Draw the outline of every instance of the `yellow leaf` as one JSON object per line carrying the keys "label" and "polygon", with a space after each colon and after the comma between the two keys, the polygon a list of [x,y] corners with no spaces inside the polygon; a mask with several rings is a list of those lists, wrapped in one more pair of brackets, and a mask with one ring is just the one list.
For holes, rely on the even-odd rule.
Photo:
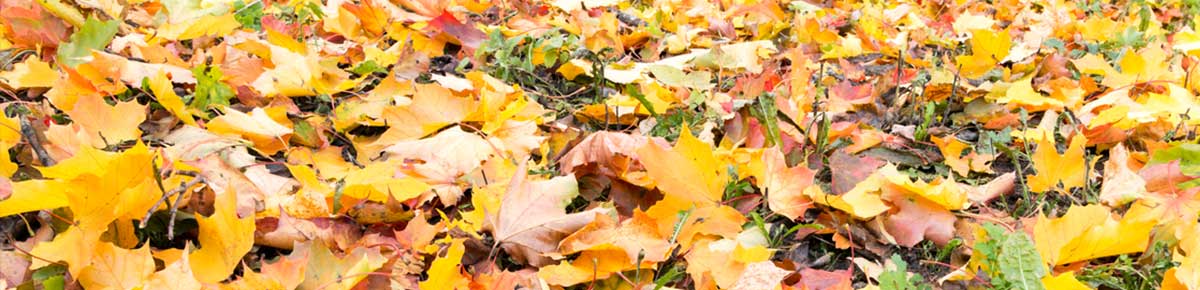
{"label": "yellow leaf", "polygon": [[571,262],[563,261],[558,264],[541,267],[538,271],[538,277],[545,280],[547,284],[561,286],[569,286],[591,281],[605,279],[620,271],[631,269],[635,265],[628,258],[623,250],[614,246],[604,246],[585,251]]}
{"label": "yellow leaf", "polygon": [[88,289],[134,289],[142,286],[143,281],[150,277],[155,271],[155,263],[150,252],[149,244],[139,249],[124,249],[112,244],[104,242],[99,242],[91,265],[83,269],[79,276],[80,285]]}
{"label": "yellow leaf", "polygon": [[309,242],[307,247],[300,247],[307,251],[308,264],[304,268],[304,279],[300,285],[299,289],[322,289],[345,290],[353,289],[362,280],[368,278],[366,274],[376,271],[388,260],[380,252],[380,247],[358,247],[346,253],[341,257],[337,256],[320,240]]}
{"label": "yellow leaf", "polygon": [[1073,272],[1067,272],[1057,275],[1048,275],[1042,278],[1041,281],[1045,287],[1045,289],[1064,290],[1087,290],[1092,289],[1076,279]]}
{"label": "yellow leaf", "polygon": [[1100,205],[1090,205],[1086,206],[1072,206],[1065,215],[1059,218],[1048,218],[1040,215],[1034,227],[1034,237],[1035,245],[1044,262],[1050,265],[1058,265],[1115,255],[1140,252],[1146,249],[1149,242],[1149,236],[1155,222],[1151,220],[1138,220],[1134,218],[1114,219],[1108,209]]}
{"label": "yellow leaf", "polygon": [[190,265],[197,280],[206,283],[215,283],[227,279],[240,262],[242,258],[252,247],[254,240],[255,222],[253,217],[238,218],[237,207],[237,198],[232,190],[224,193],[217,194],[214,214],[208,217],[196,216],[199,229],[198,238],[201,248],[189,254]]}
{"label": "yellow leaf", "polygon": [[1071,141],[1070,145],[1063,154],[1059,155],[1052,134],[1039,140],[1037,149],[1031,158],[1036,174],[1027,175],[1029,190],[1035,192],[1045,192],[1056,189],[1060,192],[1068,192],[1072,189],[1084,186],[1088,177],[1084,158],[1084,147],[1087,139],[1081,135],[1076,135]]}
{"label": "yellow leaf", "polygon": [[236,135],[255,143],[255,148],[267,154],[273,154],[286,147],[284,136],[294,133],[292,129],[282,123],[276,120],[287,120],[284,111],[273,109],[269,112],[260,107],[254,108],[249,114],[227,107],[222,111],[226,113],[213,119],[207,124],[208,130],[215,134]]}
{"label": "yellow leaf", "polygon": [[878,170],[878,173],[888,180],[890,184],[902,190],[906,195],[920,197],[937,204],[947,210],[957,210],[965,208],[969,205],[967,190],[955,182],[946,180],[940,178],[928,184],[922,180],[913,181],[906,175],[899,172],[894,165],[888,164]]}
{"label": "yellow leaf", "polygon": [[160,104],[186,124],[193,126],[197,126],[193,116],[179,96],[175,94],[172,83],[167,77],[165,73],[161,71],[153,77],[149,79],[148,83],[151,90]]}
{"label": "yellow leaf", "polygon": [[38,210],[43,210],[64,207],[68,205],[66,194],[65,184],[52,180],[29,180],[13,183],[13,191],[11,196],[4,200],[0,201],[0,217],[26,212]]}
{"label": "yellow leaf", "polygon": [[36,57],[28,57],[25,61],[15,64],[12,71],[0,72],[0,81],[9,86],[16,89],[39,87],[51,87],[59,77],[59,72],[51,68],[48,63],[42,61]]}
{"label": "yellow leaf", "polygon": [[445,255],[438,257],[431,263],[427,272],[428,278],[419,284],[419,288],[424,289],[465,289],[469,281],[467,277],[463,275],[461,268],[462,258],[464,254],[465,247],[462,240],[455,239],[451,241]]}
{"label": "yellow leaf", "polygon": [[[347,197],[382,202],[387,202],[389,198],[399,201],[405,201],[418,196],[431,188],[428,184],[410,177],[397,177],[397,170],[400,166],[395,162],[375,162],[362,169],[350,172],[345,179],[345,186],[342,194]],[[327,191],[327,194],[332,195],[334,191]]]}
{"label": "yellow leaf", "polygon": [[82,96],[67,113],[73,121],[72,125],[82,129],[90,139],[87,143],[93,146],[102,148],[128,140],[136,140],[140,138],[141,132],[137,126],[146,119],[146,108],[135,101],[125,102],[119,102],[114,106],[109,106],[100,96]]}
{"label": "yellow leaf", "polygon": [[883,201],[880,195],[880,191],[887,179],[878,172],[870,175],[864,180],[856,184],[854,188],[842,195],[830,195],[825,193],[818,187],[810,187],[810,190],[806,190],[806,194],[815,202],[819,204],[824,204],[851,214],[860,219],[869,219],[887,211],[892,208]]}
{"label": "yellow leaf", "polygon": [[770,259],[772,252],[765,247],[760,245],[745,247],[739,244],[734,250],[732,255],[734,260],[741,263],[751,263],[763,261]]}
{"label": "yellow leaf", "polygon": [[1006,90],[1004,96],[997,99],[997,102],[1023,107],[1030,111],[1040,111],[1063,108],[1064,102],[1061,100],[1044,96],[1032,87],[1032,75],[1015,82]]}
{"label": "yellow leaf", "polygon": [[182,254],[190,251],[191,245],[185,245],[185,249],[181,251],[178,259],[171,261],[164,260],[163,262],[167,264],[164,269],[153,274],[145,283],[145,289],[164,289],[197,290],[202,289],[202,284],[194,277],[187,254]]}
{"label": "yellow leaf", "polygon": [[953,171],[964,177],[968,176],[970,172],[992,172],[988,164],[994,157],[994,155],[978,155],[974,151],[965,156],[961,154],[969,145],[952,136],[945,138],[934,136],[929,137],[933,143],[937,145],[945,161],[946,165],[950,166]]}
{"label": "yellow leaf", "polygon": [[88,231],[82,230],[77,227],[70,227],[65,231],[56,235],[52,241],[39,243],[31,250],[31,254],[42,259],[32,259],[30,269],[40,268],[49,265],[48,261],[56,262],[62,261],[67,263],[68,271],[73,275],[79,276],[87,267],[91,265],[93,256],[97,249],[100,233],[96,231]]}
{"label": "yellow leaf", "polygon": [[62,189],[77,226],[86,231],[98,233],[107,230],[109,223],[120,217],[141,217],[159,196],[149,192],[158,192],[151,177],[153,157],[144,144],[140,143],[122,153],[113,153],[99,150],[86,145],[82,146],[74,156],[53,166],[39,169],[46,178],[58,179],[63,185],[44,188],[54,190]]}
{"label": "yellow leaf", "polygon": [[968,78],[977,78],[982,76],[987,72],[994,68],[997,63],[1006,58],[1012,45],[1012,40],[1007,30],[1002,31],[980,30],[973,30],[971,38],[969,42],[972,49],[972,55],[957,56],[956,60],[962,67],[961,76]]}
{"label": "yellow leaf", "polygon": [[157,32],[154,36],[163,38],[169,40],[187,40],[205,36],[224,36],[229,34],[240,26],[240,22],[238,22],[233,13],[229,13],[221,15],[207,15],[194,19],[177,23],[168,23],[159,28]]}
{"label": "yellow leaf", "polygon": [[559,73],[567,80],[573,80],[581,74],[591,77],[593,76],[591,62],[579,59],[573,59],[561,65],[557,71]]}
{"label": "yellow leaf", "polygon": [[673,150],[668,150],[653,142],[648,142],[639,149],[638,154],[646,168],[648,176],[656,182],[657,187],[663,191],[665,195],[678,197],[683,200],[695,202],[698,207],[715,204],[720,201],[724,192],[724,188],[729,179],[727,169],[722,166],[714,156],[712,146],[699,140],[685,127]]}

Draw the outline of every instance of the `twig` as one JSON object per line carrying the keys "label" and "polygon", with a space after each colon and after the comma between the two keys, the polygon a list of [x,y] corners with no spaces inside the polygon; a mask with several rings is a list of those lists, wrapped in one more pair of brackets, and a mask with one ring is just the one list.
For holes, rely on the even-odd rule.
{"label": "twig", "polygon": [[49,155],[37,136],[35,130],[30,123],[27,118],[20,118],[20,133],[27,141],[33,149],[39,160],[43,166],[52,166],[56,163]]}
{"label": "twig", "polygon": [[150,208],[144,216],[139,225],[139,228],[145,228],[150,217],[161,204],[173,195],[178,194],[178,196],[175,203],[171,204],[170,209],[170,220],[168,224],[168,236],[173,236],[173,232],[174,222],[179,205],[182,200],[183,194],[186,190],[205,180],[203,176],[198,176],[188,181],[181,183],[179,187],[175,188],[163,193],[159,200]]}

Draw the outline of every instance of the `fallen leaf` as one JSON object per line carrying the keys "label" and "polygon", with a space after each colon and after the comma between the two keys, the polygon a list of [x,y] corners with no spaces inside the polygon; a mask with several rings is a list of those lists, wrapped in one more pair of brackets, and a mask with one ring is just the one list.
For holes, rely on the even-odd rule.
{"label": "fallen leaf", "polygon": [[1086,166],[1084,159],[1084,146],[1087,140],[1082,136],[1074,136],[1064,154],[1058,154],[1053,138],[1048,136],[1039,140],[1037,149],[1031,158],[1036,174],[1027,175],[1029,190],[1035,192],[1046,192],[1052,190],[1065,193],[1073,189],[1084,186],[1087,178]]}
{"label": "fallen leaf", "polygon": [[1130,218],[1115,219],[1106,207],[1098,205],[1072,206],[1065,215],[1059,218],[1049,218],[1040,215],[1033,229],[1035,245],[1044,262],[1050,265],[1058,265],[1115,255],[1141,252],[1147,248],[1153,221],[1141,221]]}
{"label": "fallen leaf", "polygon": [[768,206],[772,211],[793,220],[803,217],[804,213],[813,206],[813,201],[804,193],[807,188],[813,186],[814,172],[803,165],[789,168],[781,151],[774,148],[767,148],[763,154],[763,161],[766,166],[760,187],[767,194]]}
{"label": "fallen leaf", "polygon": [[541,266],[550,264],[552,260],[544,255],[556,250],[562,240],[594,220],[596,214],[609,214],[611,210],[606,208],[595,208],[581,212],[567,214],[565,207],[579,192],[574,177],[562,176],[546,180],[530,180],[523,162],[514,175],[502,199],[499,211],[491,217],[492,231],[502,248],[519,261],[534,266]]}
{"label": "fallen leaf", "polygon": [[241,261],[242,257],[251,250],[254,240],[255,223],[253,217],[238,218],[237,209],[237,198],[233,191],[218,194],[214,214],[208,217],[197,217],[200,233],[198,239],[200,245],[199,249],[189,254],[191,268],[197,280],[206,283],[215,283],[227,279]]}

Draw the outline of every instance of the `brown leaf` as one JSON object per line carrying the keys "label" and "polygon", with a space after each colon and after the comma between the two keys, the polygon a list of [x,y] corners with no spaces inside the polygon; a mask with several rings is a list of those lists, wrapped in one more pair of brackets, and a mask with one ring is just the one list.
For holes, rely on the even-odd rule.
{"label": "brown leaf", "polygon": [[595,208],[577,213],[567,214],[565,208],[572,198],[578,195],[577,181],[571,176],[561,176],[546,180],[529,180],[525,163],[521,164],[514,175],[502,200],[498,212],[489,217],[494,228],[491,230],[496,239],[507,252],[519,261],[534,266],[542,266],[550,264],[553,260],[543,255],[556,250],[560,241],[594,220],[596,214],[609,214],[610,208]]}
{"label": "brown leaf", "polygon": [[565,174],[574,174],[577,168],[584,165],[596,163],[600,165],[601,174],[617,177],[630,170],[634,160],[638,159],[637,150],[649,141],[647,137],[624,133],[607,131],[599,131],[587,136],[559,159],[559,171]]}
{"label": "brown leaf", "polygon": [[860,181],[864,180],[882,166],[886,163],[879,160],[868,156],[860,157],[852,156],[838,149],[830,158],[830,165],[832,173],[832,189],[835,194],[842,194],[848,192],[856,186]]}

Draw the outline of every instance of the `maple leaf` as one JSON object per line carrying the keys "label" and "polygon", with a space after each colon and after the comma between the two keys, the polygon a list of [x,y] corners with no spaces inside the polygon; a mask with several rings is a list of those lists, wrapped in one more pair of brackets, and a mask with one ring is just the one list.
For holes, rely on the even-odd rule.
{"label": "maple leaf", "polygon": [[1104,172],[1100,192],[1100,199],[1107,204],[1114,205],[1124,204],[1140,198],[1145,194],[1146,181],[1133,170],[1129,154],[1123,144],[1119,144],[1110,151],[1109,159],[1104,164]]}
{"label": "maple leaf", "polygon": [[667,195],[693,202],[698,206],[711,205],[721,200],[726,182],[729,178],[726,168],[721,168],[720,164],[714,155],[712,146],[697,139],[685,128],[675,146],[670,151],[655,142],[649,142],[638,149],[637,153],[640,159],[656,161],[643,163],[649,177],[655,181],[655,185]]}
{"label": "maple leaf", "polygon": [[291,122],[286,118],[286,112],[280,109],[265,110],[261,108],[255,108],[248,114],[225,106],[223,115],[212,119],[207,125],[208,130],[214,134],[225,135],[235,135],[253,142],[256,148],[266,154],[270,155],[282,150],[286,147],[285,141],[287,136],[294,133]]}
{"label": "maple leaf", "polygon": [[977,78],[994,68],[996,64],[1002,60],[1007,56],[1012,45],[1012,40],[1008,31],[973,30],[969,43],[973,54],[960,56],[956,57],[956,62],[962,66],[961,75],[966,78]]}
{"label": "maple leaf", "polygon": [[543,255],[555,250],[561,240],[594,220],[596,214],[609,214],[611,209],[599,207],[580,212],[568,214],[565,207],[578,193],[578,186],[573,176],[561,176],[546,180],[529,181],[527,171],[523,162],[513,176],[501,201],[499,210],[491,216],[492,233],[503,248],[519,261],[535,266],[548,265],[551,260]]}
{"label": "maple leaf", "polygon": [[1108,209],[1099,205],[1090,205],[1086,206],[1072,206],[1065,215],[1059,218],[1048,218],[1044,215],[1039,217],[1033,229],[1033,234],[1036,247],[1044,262],[1050,265],[1057,265],[1122,254],[1141,252],[1147,247],[1153,222],[1126,217],[1120,220],[1114,219]]}
{"label": "maple leaf", "polygon": [[155,271],[155,264],[147,244],[137,249],[124,249],[109,243],[101,243],[94,253],[95,257],[91,265],[83,269],[79,277],[80,285],[92,289],[129,289],[141,287],[144,281],[149,278]]}
{"label": "maple leaf", "polygon": [[640,256],[643,262],[651,263],[664,261],[668,256],[671,247],[666,238],[662,236],[655,220],[641,211],[635,211],[632,218],[623,221],[618,225],[612,217],[605,215],[597,215],[593,221],[562,240],[559,244],[560,253],[565,255],[587,250],[609,247],[624,249],[629,261],[638,261]]}
{"label": "maple leaf", "polygon": [[83,58],[92,54],[92,50],[102,50],[113,38],[117,33],[119,21],[115,20],[101,21],[94,18],[89,18],[79,30],[72,34],[69,41],[62,44],[57,51],[57,55],[58,61],[70,67],[74,67],[84,62]]}
{"label": "maple leaf", "polygon": [[[722,239],[718,240],[704,239],[696,242],[692,248],[684,257],[688,262],[687,271],[699,285],[715,285],[721,288],[731,288],[744,274],[748,265],[765,261],[770,257],[770,253],[761,243],[743,235],[739,235],[737,239]],[[756,228],[752,231],[759,232]],[[699,289],[705,286],[698,286]]]}
{"label": "maple leaf", "polygon": [[254,242],[255,221],[253,217],[238,218],[237,209],[237,199],[233,191],[217,194],[214,215],[207,217],[197,217],[200,233],[198,238],[201,248],[189,254],[190,266],[197,280],[206,283],[215,283],[226,279],[234,270],[240,262],[243,255],[249,252]]}
{"label": "maple leaf", "polygon": [[390,159],[402,160],[413,168],[407,174],[431,186],[433,191],[443,204],[456,204],[463,193],[463,188],[458,180],[462,176],[480,166],[484,160],[497,153],[491,143],[479,135],[466,132],[456,126],[445,130],[432,137],[418,140],[398,142],[384,149]]}
{"label": "maple leaf", "polygon": [[72,126],[75,130],[83,134],[83,141],[95,147],[105,147],[125,141],[139,139],[141,134],[138,125],[144,121],[146,108],[135,101],[127,102],[119,102],[114,106],[109,106],[102,98],[89,96],[80,98],[68,112],[74,122]]}
{"label": "maple leaf", "polygon": [[1046,192],[1050,190],[1056,190],[1060,192],[1068,192],[1072,189],[1084,186],[1087,178],[1087,165],[1084,160],[1084,146],[1086,142],[1086,138],[1082,136],[1075,136],[1063,154],[1059,154],[1051,135],[1039,140],[1037,150],[1031,158],[1036,174],[1027,175],[1029,190],[1035,192]]}
{"label": "maple leaf", "polygon": [[767,196],[769,209],[790,219],[795,220],[803,216],[805,212],[812,206],[813,202],[804,192],[813,186],[814,172],[803,165],[788,168],[782,152],[774,148],[768,148],[763,154],[763,161],[765,165],[765,169],[760,186]]}
{"label": "maple leaf", "polygon": [[555,265],[549,265],[541,267],[538,272],[538,277],[544,280],[550,285],[567,286],[577,285],[584,282],[608,278],[613,274],[632,267],[633,262],[626,257],[625,250],[614,246],[604,246],[585,251],[569,263],[565,261]]}
{"label": "maple leaf", "polygon": [[[195,278],[194,274],[191,270],[188,255],[180,254],[178,260],[173,261],[163,261],[167,263],[165,267],[147,278],[144,284],[144,288],[168,288],[192,290],[202,289],[202,284]],[[185,245],[184,253],[191,251],[191,245]]]}
{"label": "maple leaf", "polygon": [[379,247],[357,247],[340,258],[336,255],[324,244],[319,241],[312,241],[306,246],[302,245],[295,248],[301,250],[307,261],[304,271],[304,279],[297,289],[338,289],[345,290],[352,289],[361,281],[367,278],[365,274],[373,272],[381,267],[388,260],[380,252]]}
{"label": "maple leaf", "polygon": [[995,157],[994,155],[980,155],[973,151],[964,156],[961,153],[967,148],[967,144],[960,141],[952,136],[944,139],[936,136],[931,136],[930,140],[936,144],[941,152],[945,162],[953,170],[961,176],[968,176],[970,172],[982,172],[986,173],[991,172],[989,164]]}
{"label": "maple leaf", "polygon": [[433,287],[443,287],[451,289],[464,289],[469,281],[462,272],[461,267],[461,261],[464,254],[464,248],[463,241],[459,240],[452,240],[444,256],[437,257],[429,267],[428,274],[429,278],[421,282],[420,288]]}
{"label": "maple leaf", "polygon": [[833,193],[840,194],[848,192],[865,179],[886,163],[869,156],[858,157],[852,156],[840,150],[834,152],[830,158],[830,165],[832,169],[832,186]]}
{"label": "maple leaf", "polygon": [[27,58],[22,62],[15,64],[12,71],[0,72],[0,81],[9,86],[18,89],[36,87],[48,87],[52,86],[59,76],[59,72],[52,69],[49,64],[35,58]]}
{"label": "maple leaf", "polygon": [[67,38],[69,32],[66,23],[33,1],[13,0],[0,2],[0,21],[4,24],[7,38],[18,45],[26,47],[57,47]]}
{"label": "maple leaf", "polygon": [[911,247],[923,240],[928,239],[940,245],[947,243],[954,235],[954,224],[957,219],[952,213],[941,206],[923,199],[917,199],[906,197],[898,197],[890,199],[900,211],[887,216],[884,224],[889,234],[895,238],[896,244],[907,247]]}

